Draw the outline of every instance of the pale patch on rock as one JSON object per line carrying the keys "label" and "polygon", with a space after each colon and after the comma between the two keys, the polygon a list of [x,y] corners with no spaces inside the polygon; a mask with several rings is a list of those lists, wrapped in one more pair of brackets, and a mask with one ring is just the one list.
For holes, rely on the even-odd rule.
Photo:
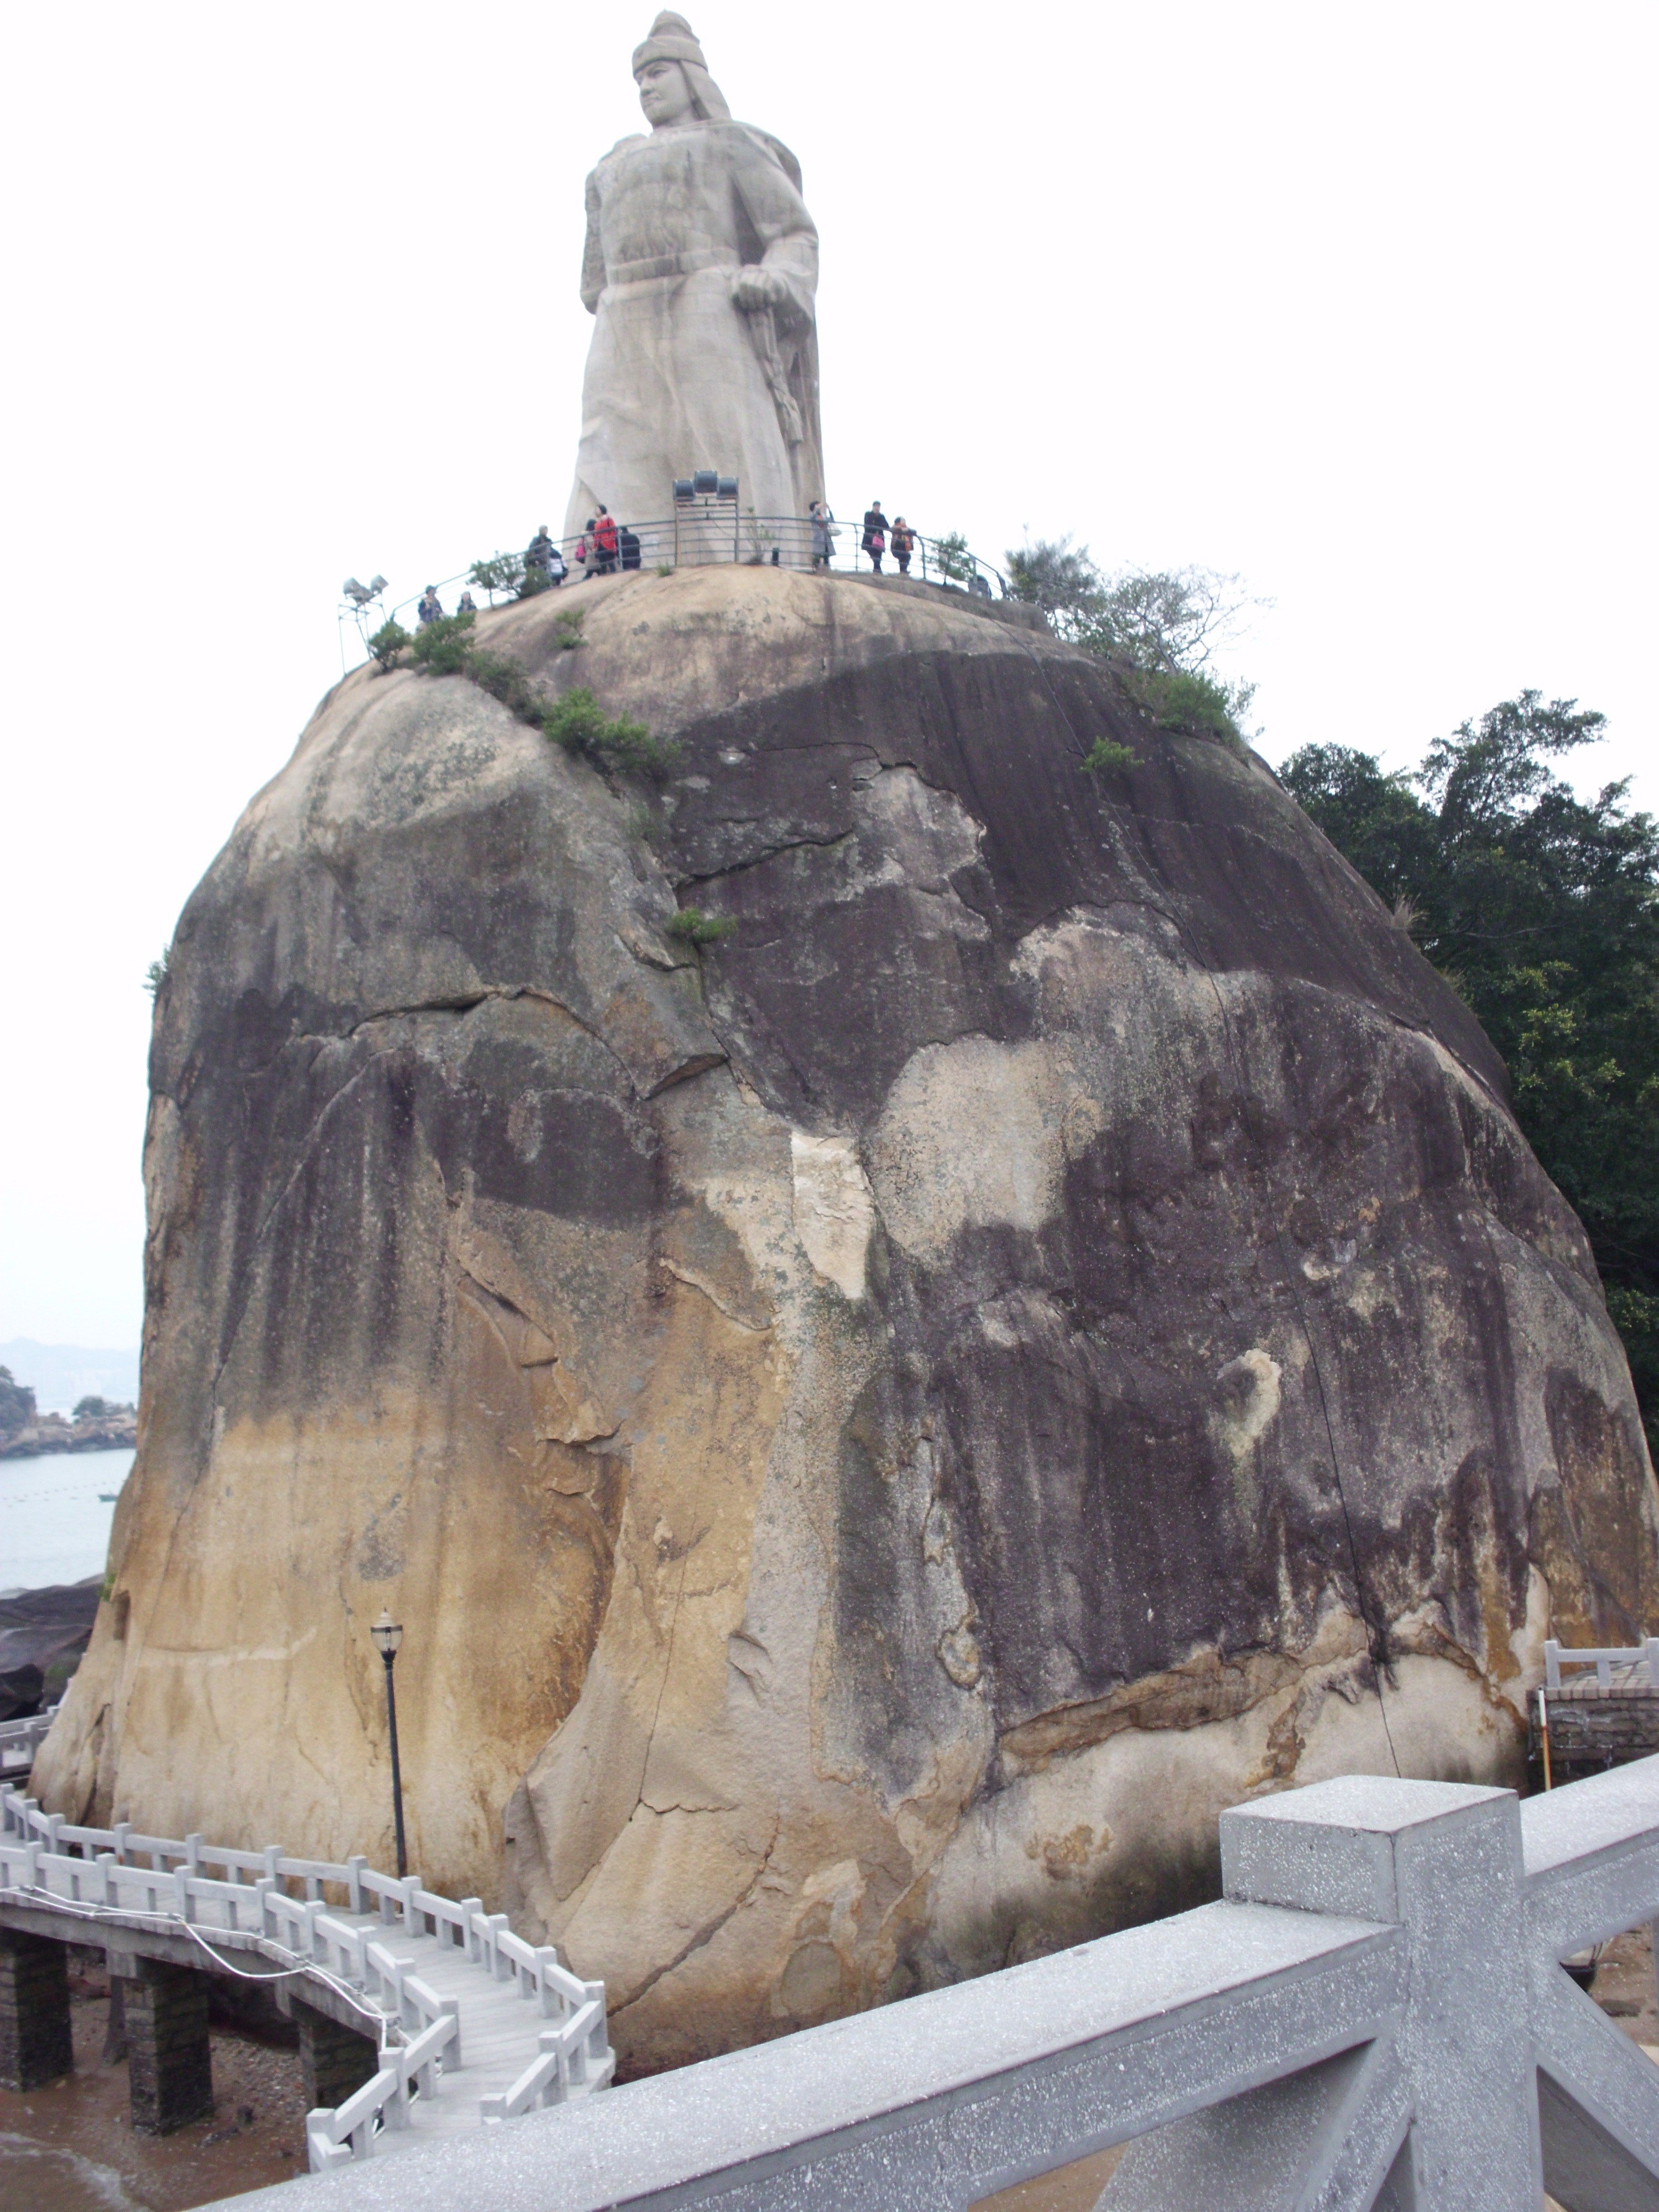
{"label": "pale patch on rock", "polygon": [[1039,1043],[1006,1044],[972,1036],[950,1045],[926,1047],[912,1057],[893,1086],[869,1146],[872,1176],[883,1221],[901,1246],[918,1258],[937,1262],[963,1230],[1003,1224],[1035,1232],[1054,1212],[1065,1152],[1061,1130],[1075,1086],[1065,1082],[1064,1056]]}
{"label": "pale patch on rock", "polygon": [[961,1688],[970,1689],[978,1682],[982,1668],[979,1644],[967,1620],[948,1631],[940,1639],[937,1648],[941,1665],[952,1682]]}
{"label": "pale patch on rock", "polygon": [[853,1138],[839,1136],[816,1137],[794,1130],[791,1135],[794,1227],[816,1273],[835,1285],[848,1300],[858,1301],[865,1296],[866,1254],[874,1218],[874,1200]]}
{"label": "pale patch on rock", "polygon": [[1216,1403],[1211,1417],[1212,1430],[1233,1463],[1235,1489],[1243,1510],[1251,1510],[1255,1495],[1255,1458],[1256,1448],[1279,1414],[1282,1365],[1264,1349],[1253,1346],[1223,1367],[1216,1377]]}

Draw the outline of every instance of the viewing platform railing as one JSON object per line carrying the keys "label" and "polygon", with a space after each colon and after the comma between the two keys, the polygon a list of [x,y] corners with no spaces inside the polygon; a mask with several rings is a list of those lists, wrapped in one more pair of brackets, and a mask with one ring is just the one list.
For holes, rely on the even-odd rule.
{"label": "viewing platform railing", "polygon": [[[879,561],[866,544],[862,521],[832,520],[827,528],[801,516],[757,516],[728,501],[701,500],[677,504],[671,516],[641,522],[619,523],[617,551],[600,552],[589,537],[586,553],[579,558],[581,536],[557,540],[567,588],[591,576],[711,565],[774,566],[799,571],[902,575],[985,600],[1014,597],[1006,574],[951,536],[941,539],[915,533],[913,548],[902,562],[892,550],[890,528]],[[470,589],[482,606],[486,593],[493,605],[507,603],[523,593],[477,582],[470,568],[435,586],[446,613],[454,613],[458,592]],[[396,603],[389,616],[408,623],[419,603],[420,593]],[[369,629],[385,618],[376,608],[362,617]]]}

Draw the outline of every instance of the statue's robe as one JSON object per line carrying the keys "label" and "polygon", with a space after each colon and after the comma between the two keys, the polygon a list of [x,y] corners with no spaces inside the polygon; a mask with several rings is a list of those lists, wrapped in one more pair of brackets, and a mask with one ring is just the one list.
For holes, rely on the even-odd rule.
{"label": "statue's robe", "polygon": [[[704,469],[738,477],[740,507],[755,516],[802,516],[823,492],[814,303],[818,238],[800,193],[799,168],[787,149],[765,134],[733,122],[696,122],[623,140],[586,180],[587,231],[581,297],[598,319],[585,374],[581,434],[566,532],[574,536],[602,501],[621,523],[635,525],[672,516],[673,481]],[[732,301],[732,282],[744,265],[759,265],[779,280],[785,297],[769,319],[802,437],[792,443],[746,313]]]}

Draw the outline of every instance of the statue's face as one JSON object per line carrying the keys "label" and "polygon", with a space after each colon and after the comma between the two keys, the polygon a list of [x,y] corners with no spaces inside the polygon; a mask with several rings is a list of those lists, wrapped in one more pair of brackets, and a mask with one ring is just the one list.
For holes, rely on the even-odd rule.
{"label": "statue's face", "polygon": [[641,108],[654,130],[687,120],[693,112],[693,96],[682,66],[676,61],[655,60],[648,63],[637,73]]}

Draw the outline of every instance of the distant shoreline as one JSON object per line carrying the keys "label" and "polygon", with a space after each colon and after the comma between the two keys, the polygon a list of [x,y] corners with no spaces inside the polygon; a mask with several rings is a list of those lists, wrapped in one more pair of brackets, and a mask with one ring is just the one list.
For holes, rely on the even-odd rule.
{"label": "distant shoreline", "polygon": [[129,1413],[72,1421],[65,1420],[60,1416],[47,1416],[31,1424],[0,1443],[0,1461],[59,1454],[137,1449],[137,1415]]}

